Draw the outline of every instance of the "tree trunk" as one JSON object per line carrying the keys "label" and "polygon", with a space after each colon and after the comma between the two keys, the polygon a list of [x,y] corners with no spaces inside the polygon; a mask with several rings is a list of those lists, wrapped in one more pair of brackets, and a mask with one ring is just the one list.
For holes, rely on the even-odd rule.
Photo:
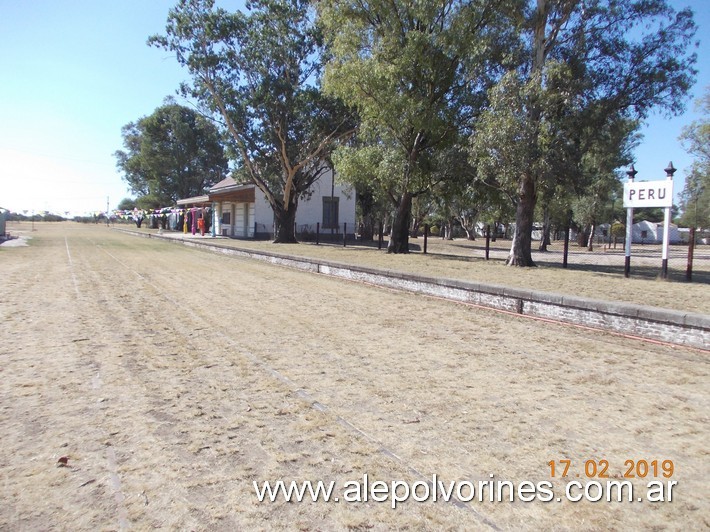
{"label": "tree trunk", "polygon": [[363,216],[361,223],[360,232],[360,237],[361,241],[373,241],[375,233],[375,222],[374,215],[370,212],[367,216]]}
{"label": "tree trunk", "polygon": [[370,242],[374,240],[375,228],[374,220],[371,215],[368,219],[363,218],[360,227],[360,240]]}
{"label": "tree trunk", "polygon": [[531,248],[533,221],[536,198],[534,181],[530,175],[525,174],[521,177],[518,191],[519,195],[516,211],[516,226],[512,244],[509,256],[507,260],[507,265],[511,266],[530,267],[535,267],[531,254]]}
{"label": "tree trunk", "polygon": [[394,219],[390,233],[390,237],[387,252],[396,254],[405,253],[409,253],[408,241],[409,235],[409,227],[411,215],[412,199],[411,193],[405,192],[401,197],[395,213]]}
{"label": "tree trunk", "polygon": [[446,240],[453,240],[453,222],[451,218],[450,217],[447,221],[446,226]]}
{"label": "tree trunk", "polygon": [[412,202],[411,219],[411,223],[410,238],[418,238],[418,234],[421,226],[424,220],[429,213],[429,209],[426,208],[422,209],[420,202],[413,199]]}
{"label": "tree trunk", "polygon": [[587,250],[589,251],[593,251],[593,244],[596,226],[595,222],[592,222],[590,231],[587,243]]}
{"label": "tree trunk", "polygon": [[464,230],[466,234],[467,239],[473,241],[476,237],[476,218],[473,216],[459,215],[458,220],[460,224]]}
{"label": "tree trunk", "polygon": [[272,205],[275,217],[275,228],[274,243],[298,243],[295,233],[295,223],[297,208],[297,195],[293,193],[289,203],[288,208],[284,208],[283,204],[280,204],[276,207]]}
{"label": "tree trunk", "polygon": [[[535,266],[531,254],[532,233],[536,194],[533,170],[529,168],[520,177],[518,189],[518,202],[516,208],[516,226],[510,253],[506,263],[510,266],[531,267]],[[534,24],[532,68],[531,75],[542,88],[543,78],[542,74],[546,58],[547,37],[546,32],[551,3],[547,0],[537,0]],[[533,97],[529,103],[529,123],[535,126],[535,131],[529,142],[528,148],[531,154],[536,152],[539,138],[539,128],[542,115],[542,110],[537,97]]]}
{"label": "tree trunk", "polygon": [[420,225],[420,221],[418,219],[412,218],[410,233],[409,234],[411,238],[418,238],[418,234]]}
{"label": "tree trunk", "polygon": [[362,241],[370,241],[374,240],[376,222],[375,218],[373,193],[369,188],[362,191],[356,192],[356,200],[361,214],[360,237]]}

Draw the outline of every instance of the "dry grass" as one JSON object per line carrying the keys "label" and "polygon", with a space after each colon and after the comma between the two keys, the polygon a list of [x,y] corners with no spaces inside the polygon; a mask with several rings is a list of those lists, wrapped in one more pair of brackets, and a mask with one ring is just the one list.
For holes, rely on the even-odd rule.
{"label": "dry grass", "polygon": [[[708,529],[710,505],[704,493],[709,473],[707,456],[708,362],[704,354],[516,318],[404,293],[385,291],[250,261],[203,253],[153,240],[134,238],[99,226],[41,225],[28,248],[0,249],[0,274],[3,280],[0,339],[0,441],[3,445],[0,529],[72,528],[86,530],[119,528],[357,530],[427,529],[431,530],[514,529]],[[622,471],[625,459],[674,460],[678,484],[673,503],[473,503],[467,510],[443,503],[407,503],[392,511],[386,503],[258,503],[252,488],[253,480],[358,480],[367,472],[371,479],[412,481],[435,473],[445,481],[503,479],[515,482],[551,480],[547,461],[569,458],[580,473],[585,459],[609,460],[613,475]],[[68,467],[56,467],[59,456],[69,456]],[[563,480],[553,479],[558,496]]]}
{"label": "dry grass", "polygon": [[[694,265],[694,283],[679,282],[685,275],[687,247],[679,246],[671,252],[670,270],[671,283],[658,278],[660,267],[660,246],[646,246],[633,249],[632,262],[632,278],[623,278],[623,246],[607,252],[597,247],[597,252],[590,254],[574,246],[567,269],[561,268],[561,243],[555,243],[548,254],[535,253],[534,257],[538,264],[538,268],[512,268],[505,266],[504,261],[510,246],[510,241],[500,241],[492,244],[491,260],[485,261],[483,248],[485,241],[481,239],[474,242],[464,240],[444,241],[438,238],[429,238],[427,256],[418,251],[405,255],[389,255],[375,246],[328,244],[301,243],[296,245],[275,244],[263,241],[220,239],[203,238],[221,245],[315,258],[437,277],[497,284],[606,300],[614,300],[704,314],[710,314],[710,248],[700,245],[696,250]],[[423,245],[423,237],[409,241],[420,249]],[[166,235],[182,238],[182,233],[166,233]],[[142,232],[157,232],[141,228]]]}

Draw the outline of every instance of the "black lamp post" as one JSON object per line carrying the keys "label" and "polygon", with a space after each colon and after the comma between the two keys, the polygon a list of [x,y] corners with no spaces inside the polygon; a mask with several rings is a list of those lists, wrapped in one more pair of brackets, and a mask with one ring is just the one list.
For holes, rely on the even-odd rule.
{"label": "black lamp post", "polygon": [[[631,242],[633,233],[632,225],[633,227],[633,208],[628,208],[627,211],[626,232],[625,253],[625,265],[624,274],[627,279],[630,275]],[[630,168],[626,173],[628,177],[629,181],[633,183],[638,171],[636,171],[633,163]]]}
{"label": "black lamp post", "polygon": [[[669,238],[670,224],[671,208],[666,206],[664,220],[664,235],[662,257],[662,264],[661,279],[667,279],[668,273],[668,250]],[[676,171],[671,160],[664,170],[669,181],[673,180],[673,175]]]}
{"label": "black lamp post", "polygon": [[672,179],[674,174],[677,170],[673,165],[672,161],[670,161],[668,167],[663,170],[666,172],[666,176],[670,179]]}

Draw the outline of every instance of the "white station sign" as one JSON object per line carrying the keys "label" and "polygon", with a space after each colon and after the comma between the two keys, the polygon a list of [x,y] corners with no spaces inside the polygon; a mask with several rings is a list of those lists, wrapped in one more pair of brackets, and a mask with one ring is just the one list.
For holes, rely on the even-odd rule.
{"label": "white station sign", "polygon": [[659,207],[672,207],[673,195],[673,181],[669,180],[659,181],[639,182],[624,182],[624,191],[623,204],[624,208]]}

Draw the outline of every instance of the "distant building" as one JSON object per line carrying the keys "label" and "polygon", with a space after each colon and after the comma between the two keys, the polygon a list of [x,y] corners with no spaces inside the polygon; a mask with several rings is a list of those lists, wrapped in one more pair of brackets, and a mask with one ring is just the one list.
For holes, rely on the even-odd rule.
{"label": "distant building", "polygon": [[[659,223],[646,221],[641,221],[632,225],[632,243],[637,244],[662,244],[663,240],[663,222]],[[595,236],[598,242],[608,242],[609,236],[610,224],[606,223],[595,226]],[[670,224],[669,235],[669,243],[674,244],[684,242],[681,233],[675,224]],[[623,241],[625,237],[620,237],[616,240]]]}
{"label": "distant building", "polygon": [[[212,187],[206,195],[178,200],[178,205],[182,207],[210,207],[212,212],[212,229],[214,235],[238,238],[249,238],[266,239],[274,237],[274,214],[263,192],[255,184],[238,184],[232,177],[228,177]],[[296,217],[296,235],[315,234],[319,223],[321,235],[342,235],[345,223],[349,237],[355,234],[356,226],[355,192],[352,187],[334,183],[332,170],[323,175],[299,201]]]}
{"label": "distant building", "polygon": [[[663,223],[658,223],[646,221],[642,221],[632,225],[632,243],[647,244],[661,244],[663,240],[664,227]],[[681,237],[678,228],[675,224],[670,224],[669,231],[669,243],[674,244],[681,243]]]}

